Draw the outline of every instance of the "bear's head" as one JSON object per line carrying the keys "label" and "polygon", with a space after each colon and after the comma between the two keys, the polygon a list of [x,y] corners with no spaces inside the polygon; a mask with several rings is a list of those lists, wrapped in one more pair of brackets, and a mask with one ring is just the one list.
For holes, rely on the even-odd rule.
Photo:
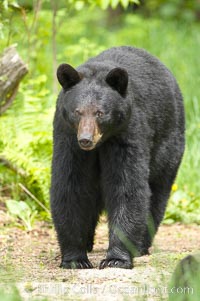
{"label": "bear's head", "polygon": [[127,70],[120,68],[116,68],[109,70],[105,70],[98,72],[98,69],[88,72],[80,72],[76,70],[71,66],[67,64],[62,64],[58,67],[57,74],[57,78],[63,89],[61,93],[62,97],[61,107],[62,115],[67,125],[76,131],[78,143],[81,149],[86,150],[91,150],[109,138],[116,135],[126,127],[130,118],[131,112],[131,104],[127,97],[128,75]]}

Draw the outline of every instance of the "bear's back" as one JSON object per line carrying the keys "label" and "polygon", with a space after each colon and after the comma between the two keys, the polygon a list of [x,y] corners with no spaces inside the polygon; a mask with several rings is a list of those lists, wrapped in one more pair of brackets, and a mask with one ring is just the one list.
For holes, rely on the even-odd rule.
{"label": "bear's back", "polygon": [[137,76],[138,75],[142,72],[149,67],[148,72],[150,68],[150,70],[158,72],[158,70],[159,70],[168,74],[170,73],[172,75],[171,73],[163,63],[162,63],[155,57],[143,49],[129,46],[122,46],[118,47],[113,47],[109,49],[104,51],[95,57],[94,57],[90,59],[85,63],[86,65],[96,63],[101,63],[102,65],[109,66],[109,63],[116,66],[117,67],[121,67],[127,69],[128,72],[129,70],[129,75],[130,75],[137,72]]}
{"label": "bear's back", "polygon": [[149,93],[149,87],[154,86],[160,86],[162,90],[167,87],[171,92],[177,89],[177,85],[176,81],[174,77],[167,67],[155,57],[146,51],[142,49],[129,46],[121,46],[119,47],[114,47],[104,51],[95,57],[92,58],[78,68],[78,69],[86,71],[88,77],[104,78],[108,72],[112,69],[117,67],[122,68],[127,70],[129,77],[129,79],[135,87],[139,91],[143,91],[144,94]]}

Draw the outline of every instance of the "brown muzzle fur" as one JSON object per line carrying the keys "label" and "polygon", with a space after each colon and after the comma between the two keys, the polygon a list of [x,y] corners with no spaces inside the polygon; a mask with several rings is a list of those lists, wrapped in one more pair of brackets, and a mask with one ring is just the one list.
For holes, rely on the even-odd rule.
{"label": "brown muzzle fur", "polygon": [[77,136],[79,144],[80,147],[85,150],[90,150],[94,149],[96,145],[99,141],[101,139],[102,135],[96,121],[95,117],[90,116],[88,117],[82,117],[79,123],[78,130],[78,134]]}

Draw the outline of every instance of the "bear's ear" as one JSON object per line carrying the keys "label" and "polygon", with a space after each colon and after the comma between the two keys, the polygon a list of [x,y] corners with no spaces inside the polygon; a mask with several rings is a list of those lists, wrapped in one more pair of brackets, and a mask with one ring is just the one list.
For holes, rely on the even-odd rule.
{"label": "bear's ear", "polygon": [[122,96],[125,96],[127,88],[128,82],[128,74],[126,70],[121,68],[115,68],[111,70],[106,77],[106,81],[113,89],[118,91]]}
{"label": "bear's ear", "polygon": [[63,88],[65,90],[66,90],[77,84],[82,79],[81,74],[80,74],[71,66],[67,64],[60,64],[57,70],[57,77],[59,82]]}

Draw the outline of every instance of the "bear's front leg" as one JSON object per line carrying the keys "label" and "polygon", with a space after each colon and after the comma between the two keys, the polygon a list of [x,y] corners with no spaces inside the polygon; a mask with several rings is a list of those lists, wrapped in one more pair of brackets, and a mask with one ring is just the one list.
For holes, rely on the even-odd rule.
{"label": "bear's front leg", "polygon": [[132,150],[129,146],[119,147],[115,146],[115,152],[113,152],[114,146],[101,153],[101,160],[102,176],[101,178],[103,190],[103,195],[106,202],[106,208],[108,212],[109,230],[109,246],[106,258],[100,262],[100,269],[108,267],[123,268],[130,269],[133,267],[132,258],[138,255],[141,249],[144,233],[146,228],[150,199],[150,191],[148,183],[148,169],[145,160],[141,160]]}
{"label": "bear's front leg", "polygon": [[68,269],[72,268],[81,269],[92,268],[92,265],[88,259],[87,254],[88,245],[91,244],[91,231],[93,231],[94,223],[94,219],[98,219],[97,208],[97,204],[99,196],[99,185],[97,175],[95,153],[88,153],[73,147],[73,141],[68,141],[68,139],[59,140],[60,136],[55,140],[54,147],[52,170],[51,201],[51,207],[52,215],[60,247],[62,259],[60,267]]}

